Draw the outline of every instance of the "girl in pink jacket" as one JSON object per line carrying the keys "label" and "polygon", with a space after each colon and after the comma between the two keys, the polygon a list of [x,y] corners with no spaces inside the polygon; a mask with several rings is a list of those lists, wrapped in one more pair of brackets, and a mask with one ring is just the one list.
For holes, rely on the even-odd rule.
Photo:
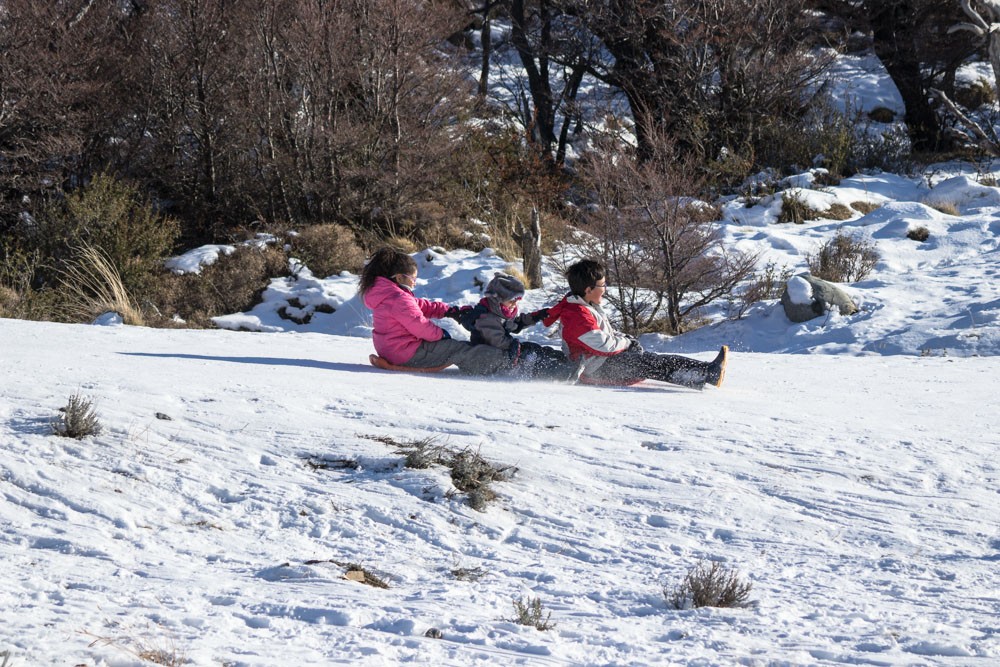
{"label": "girl in pink jacket", "polygon": [[512,368],[512,363],[507,352],[488,345],[476,345],[452,339],[446,331],[430,320],[445,317],[457,318],[460,311],[457,306],[415,297],[412,292],[416,284],[418,266],[411,256],[390,248],[382,248],[375,252],[362,270],[359,292],[365,305],[373,311],[373,341],[377,354],[391,363],[414,368],[428,368],[454,364],[467,373],[490,374]]}

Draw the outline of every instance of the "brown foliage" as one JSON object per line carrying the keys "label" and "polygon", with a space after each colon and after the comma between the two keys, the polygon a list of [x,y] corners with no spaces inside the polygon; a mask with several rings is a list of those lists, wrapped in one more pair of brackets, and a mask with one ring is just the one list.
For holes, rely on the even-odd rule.
{"label": "brown foliage", "polygon": [[129,12],[116,11],[112,3],[58,3],[27,0],[5,0],[0,11],[0,156],[0,231],[4,231],[22,210],[35,213],[48,198],[94,169],[94,150],[109,138],[114,114],[108,114],[110,101],[118,99],[128,39],[123,29],[133,18]]}
{"label": "brown foliage", "polygon": [[322,278],[346,271],[359,273],[365,262],[366,254],[356,241],[352,232],[342,225],[328,224],[307,226],[295,234],[289,235],[290,255],[304,263],[314,276]]}
{"label": "brown foliage", "polygon": [[679,147],[705,160],[714,159],[723,148],[749,154],[761,142],[760,129],[769,117],[800,114],[803,109],[801,90],[821,72],[822,63],[807,56],[801,0],[718,0],[711,2],[692,0],[656,4],[635,0],[589,3],[581,15],[612,55],[614,66],[600,75],[623,90],[628,99],[635,122],[641,156],[653,151],[657,132],[674,135]]}
{"label": "brown foliage", "polygon": [[624,331],[634,334],[650,329],[658,319],[665,317],[670,333],[680,333],[700,308],[717,300],[729,297],[740,283],[752,275],[758,257],[725,248],[715,222],[720,212],[695,198],[704,192],[705,183],[691,163],[679,157],[670,141],[660,140],[652,157],[641,162],[635,154],[611,153],[587,163],[584,180],[595,194],[594,206],[588,217],[587,230],[593,234],[592,254],[601,258],[608,268],[610,288],[605,297],[618,309]]}
{"label": "brown foliage", "polygon": [[808,253],[806,257],[810,271],[814,276],[832,282],[854,282],[864,279],[875,267],[880,259],[874,241],[858,234],[852,235],[842,231],[822,245],[813,253]]}
{"label": "brown foliage", "polygon": [[271,247],[240,246],[232,254],[220,256],[216,262],[203,268],[200,274],[177,275],[166,273],[158,283],[159,290],[149,299],[161,316],[160,320],[152,323],[161,326],[172,326],[171,320],[179,316],[188,326],[209,328],[213,326],[211,317],[247,311],[258,303],[261,294],[272,278],[287,274],[287,258],[282,251]]}

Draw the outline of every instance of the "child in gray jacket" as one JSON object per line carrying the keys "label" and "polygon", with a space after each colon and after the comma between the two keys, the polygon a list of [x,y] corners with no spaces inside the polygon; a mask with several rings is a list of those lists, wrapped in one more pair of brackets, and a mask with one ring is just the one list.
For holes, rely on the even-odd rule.
{"label": "child in gray jacket", "polygon": [[470,332],[470,342],[474,344],[486,344],[507,351],[517,373],[540,378],[571,380],[576,378],[578,364],[569,361],[563,352],[554,348],[518,340],[512,335],[538,323],[548,315],[548,310],[542,309],[528,313],[519,313],[517,302],[523,297],[525,290],[523,283],[513,276],[497,272],[487,285],[483,297],[475,307],[452,308],[446,315],[455,319]]}

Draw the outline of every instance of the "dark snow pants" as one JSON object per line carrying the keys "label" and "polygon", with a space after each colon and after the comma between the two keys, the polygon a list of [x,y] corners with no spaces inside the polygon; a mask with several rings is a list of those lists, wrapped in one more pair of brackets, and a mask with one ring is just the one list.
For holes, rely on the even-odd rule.
{"label": "dark snow pants", "polygon": [[710,362],[705,362],[677,355],[658,354],[645,351],[638,353],[626,351],[610,357],[590,376],[600,381],[617,384],[626,384],[642,379],[651,379],[694,388],[702,388],[705,383]]}

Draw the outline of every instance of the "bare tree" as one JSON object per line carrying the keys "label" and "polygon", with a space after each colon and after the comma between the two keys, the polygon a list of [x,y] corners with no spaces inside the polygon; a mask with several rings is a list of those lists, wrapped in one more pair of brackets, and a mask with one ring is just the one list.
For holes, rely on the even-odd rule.
{"label": "bare tree", "polygon": [[256,191],[255,207],[264,215],[300,222],[330,221],[349,224],[361,232],[413,234],[411,208],[429,197],[448,175],[454,145],[449,131],[474,93],[470,85],[463,83],[442,49],[445,37],[454,32],[463,14],[413,0],[351,0],[335,3],[318,0],[266,0],[252,19],[245,72],[239,84],[246,105],[240,121],[254,142],[249,163],[266,188]]}
{"label": "bare tree", "polygon": [[948,147],[950,141],[938,110],[933,102],[931,87],[953,93],[956,69],[977,49],[975,43],[950,35],[947,28],[962,18],[955,0],[811,0],[810,4],[819,9],[838,15],[846,20],[848,29],[871,33],[874,52],[880,59],[897,88],[905,106],[908,131],[914,150],[940,150]]}
{"label": "bare tree", "polygon": [[[958,0],[962,9],[972,22],[960,22],[949,28],[949,32],[970,32],[979,37],[984,39],[994,75],[994,84],[1000,91],[1000,3],[996,0],[979,0],[983,12],[974,8],[970,0]],[[987,154],[996,157],[1000,157],[1000,137],[992,123],[984,125],[975,121],[960,109],[944,90],[931,89],[966,131],[963,139],[976,146]]]}
{"label": "bare tree", "polygon": [[601,155],[590,161],[585,171],[587,182],[594,194],[594,206],[586,228],[594,236],[592,251],[601,256],[608,267],[610,288],[607,298],[621,314],[623,330],[633,334],[653,328],[658,320],[665,318],[670,333],[682,333],[693,314],[708,304],[730,296],[738,285],[752,275],[758,256],[725,248],[716,222],[719,211],[695,197],[704,191],[705,183],[690,160],[680,156],[674,144],[655,132],[648,132],[647,136],[657,136],[652,154],[641,160],[635,151],[624,150],[616,145],[609,147],[610,154]]}
{"label": "bare tree", "polygon": [[655,139],[646,133],[663,131],[675,137],[678,148],[712,160],[722,148],[735,150],[760,140],[759,130],[768,117],[800,114],[804,108],[802,91],[822,70],[823,63],[808,57],[801,31],[805,21],[802,0],[677,0],[669,3],[650,0],[601,0],[597,2],[566,1],[567,10],[575,14],[600,39],[612,59],[592,62],[595,75],[624,92],[632,112],[641,158],[653,154]]}
{"label": "bare tree", "polygon": [[[510,91],[516,101],[516,114],[524,127],[526,139],[535,151],[550,164],[562,164],[566,157],[570,127],[580,122],[580,113],[575,103],[583,81],[598,48],[598,43],[582,23],[564,9],[557,0],[501,0],[497,3],[484,5],[482,12],[492,9],[509,17],[511,26],[509,42],[520,62],[525,77],[509,83]],[[483,48],[492,47],[488,21],[483,26]],[[485,83],[481,80],[481,91],[485,91]],[[497,51],[502,55],[506,52],[501,48]]]}
{"label": "bare tree", "polygon": [[108,105],[107,100],[117,98],[126,37],[122,27],[130,17],[111,3],[94,4],[90,2],[41,3],[25,0],[6,0],[0,8],[0,183],[0,231],[14,227],[21,212],[35,213],[48,197],[60,195],[64,189],[74,187],[89,174],[119,112]]}
{"label": "bare tree", "polygon": [[242,73],[241,51],[249,9],[244,3],[212,0],[161,0],[150,3],[146,11],[145,32],[137,47],[135,70],[131,73],[133,84],[141,94],[135,96],[135,117],[140,120],[129,135],[134,149],[142,152],[128,167],[188,222],[189,236],[209,239],[224,235],[229,224],[246,223],[247,209],[233,172],[252,138],[241,135],[236,120],[242,111],[237,103],[237,84]]}

